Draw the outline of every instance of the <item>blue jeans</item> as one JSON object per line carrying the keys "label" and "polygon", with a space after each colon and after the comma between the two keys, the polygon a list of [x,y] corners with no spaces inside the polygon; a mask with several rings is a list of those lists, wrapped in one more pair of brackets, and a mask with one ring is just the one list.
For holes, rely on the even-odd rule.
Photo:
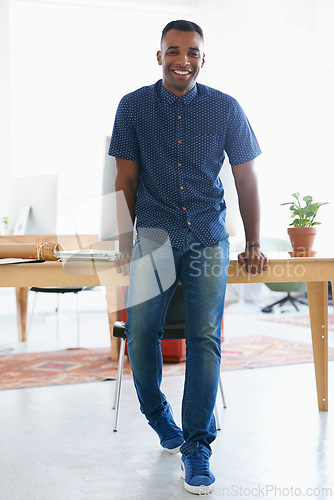
{"label": "blue jeans", "polygon": [[186,364],[185,381],[182,405],[182,427],[185,441],[181,448],[182,453],[195,449],[197,441],[211,450],[210,444],[216,437],[216,427],[214,413],[220,370],[221,348],[221,326],[223,313],[229,258],[229,241],[226,239],[208,247],[204,247],[192,232],[188,231],[183,247],[179,250],[146,238],[138,238],[133,248],[127,309],[126,333],[128,341],[128,353],[141,410],[149,421],[163,413],[168,403],[160,388],[162,377],[162,358],[160,340],[162,336],[167,308],[176,287],[181,281],[185,298],[185,312]]}

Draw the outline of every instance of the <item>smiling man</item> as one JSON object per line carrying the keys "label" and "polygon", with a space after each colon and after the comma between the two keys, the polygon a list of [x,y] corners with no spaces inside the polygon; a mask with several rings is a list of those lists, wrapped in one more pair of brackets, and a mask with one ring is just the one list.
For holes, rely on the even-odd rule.
{"label": "smiling man", "polygon": [[[223,186],[219,176],[226,153],[231,164],[239,199],[240,210],[245,229],[246,249],[239,256],[239,263],[253,274],[267,270],[267,260],[260,248],[259,222],[260,214],[257,183],[253,160],[262,152],[245,114],[235,99],[215,89],[196,83],[199,73],[205,62],[203,32],[196,23],[180,20],[169,23],[163,30],[157,60],[162,69],[163,78],[153,85],[141,88],[123,97],[117,110],[109,153],[117,158],[116,190],[124,193],[133,222],[136,216],[137,239],[133,247],[133,233],[126,232],[121,209],[117,212],[120,246],[119,255],[115,262],[119,273],[130,274],[126,329],[129,358],[141,410],[159,437],[161,446],[169,453],[182,452],[181,466],[185,489],[199,495],[209,493],[214,489],[215,479],[209,468],[210,446],[216,436],[214,410],[220,370],[221,328],[229,259],[229,242],[225,222],[226,209]],[[186,315],[185,328],[187,355],[184,392],[182,404],[182,431],[175,423],[170,406],[160,389],[162,374],[162,358],[160,344],[168,306],[176,288],[181,281],[184,294]]]}
{"label": "smiling man", "polygon": [[175,95],[181,97],[192,89],[195,85],[198,74],[205,62],[204,45],[202,36],[197,31],[185,32],[175,29],[171,29],[162,35],[161,46],[161,50],[158,51],[157,56],[158,64],[163,66],[163,84],[165,88]]}

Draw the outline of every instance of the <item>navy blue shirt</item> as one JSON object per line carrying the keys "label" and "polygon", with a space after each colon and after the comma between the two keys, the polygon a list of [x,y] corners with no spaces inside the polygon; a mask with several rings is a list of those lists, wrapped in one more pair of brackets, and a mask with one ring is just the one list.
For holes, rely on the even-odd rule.
{"label": "navy blue shirt", "polygon": [[203,245],[209,246],[228,237],[225,224],[226,206],[224,199],[224,190],[219,175],[226,153],[232,166],[244,163],[257,157],[261,151],[252,129],[244,112],[236,100],[230,96],[207,86],[196,84],[192,90],[180,98],[169,92],[160,80],[155,84],[141,88],[123,97],[118,106],[108,155],[139,162],[138,189],[135,210],[138,232],[142,228],[157,228],[167,231],[173,248],[181,248],[188,230],[192,230]]}

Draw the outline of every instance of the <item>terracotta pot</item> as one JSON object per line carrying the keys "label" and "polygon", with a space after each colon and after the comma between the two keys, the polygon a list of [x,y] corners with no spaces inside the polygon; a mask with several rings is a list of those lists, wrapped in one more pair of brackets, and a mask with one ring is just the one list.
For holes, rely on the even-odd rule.
{"label": "terracotta pot", "polygon": [[314,241],[317,231],[316,227],[312,227],[300,228],[290,227],[287,231],[290,238],[291,244],[294,252],[308,252],[312,250]]}

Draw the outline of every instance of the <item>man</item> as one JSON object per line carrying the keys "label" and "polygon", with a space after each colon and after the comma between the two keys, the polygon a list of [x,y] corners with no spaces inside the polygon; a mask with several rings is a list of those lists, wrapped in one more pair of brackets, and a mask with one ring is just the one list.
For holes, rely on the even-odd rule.
{"label": "man", "polygon": [[[216,426],[213,414],[220,370],[221,326],[229,258],[229,245],[225,222],[224,190],[219,175],[226,151],[232,166],[246,238],[246,249],[239,257],[239,262],[251,273],[266,271],[267,259],[260,249],[259,222],[260,217],[258,190],[253,161],[261,152],[248,120],[235,99],[214,89],[196,83],[198,75],[205,62],[203,32],[197,24],[187,21],[172,21],[163,30],[157,61],[162,67],[163,78],[153,85],[139,89],[123,97],[117,111],[109,153],[117,159],[116,191],[123,191],[132,220],[137,219],[137,237],[134,247],[132,232],[124,233],[125,223],[120,208],[117,213],[120,237],[120,249],[116,264],[119,272],[130,275],[126,325],[129,357],[141,410],[159,436],[161,445],[169,453],[181,452],[181,470],[187,490],[198,495],[213,491],[215,479],[209,468],[210,444],[216,437]],[[160,389],[162,365],[160,342],[168,305],[178,283],[182,283],[186,306],[186,326],[187,359],[182,410],[182,430],[175,424],[170,406]]]}

